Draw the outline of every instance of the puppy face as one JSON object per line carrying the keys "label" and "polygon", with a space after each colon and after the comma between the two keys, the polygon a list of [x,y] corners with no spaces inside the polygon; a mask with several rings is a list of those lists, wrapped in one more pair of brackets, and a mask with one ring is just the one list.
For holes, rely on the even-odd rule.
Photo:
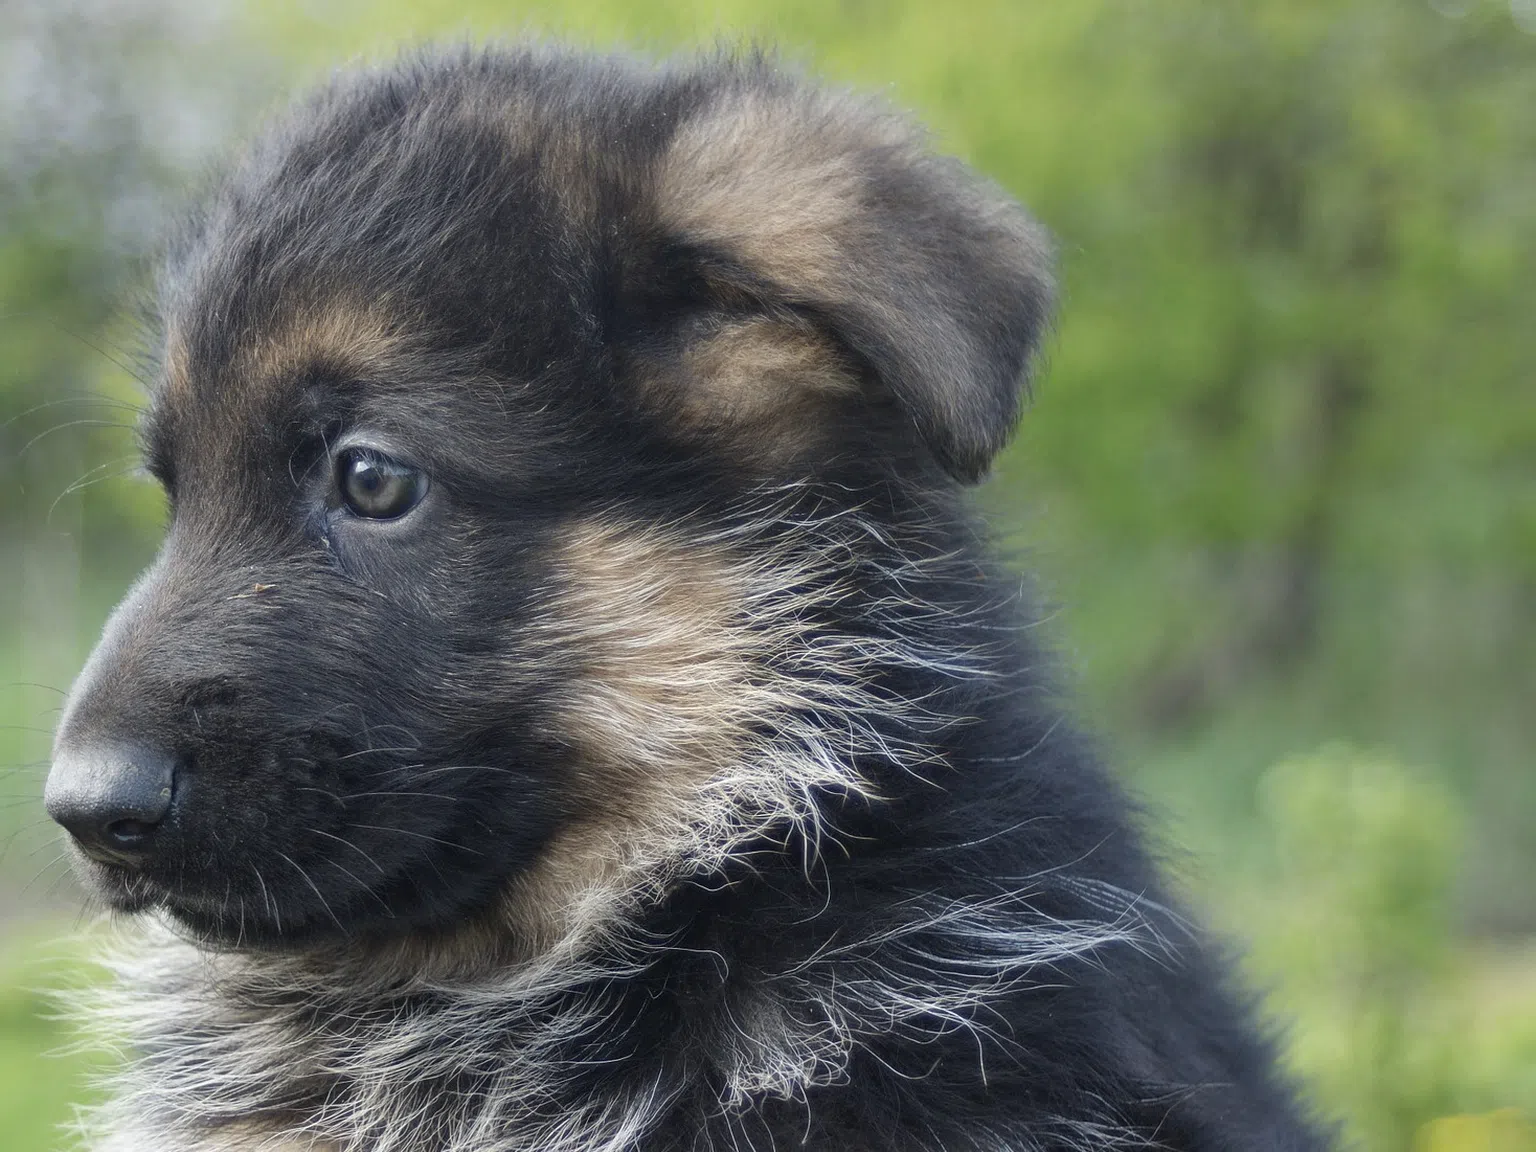
{"label": "puppy face", "polygon": [[1008,432],[1047,296],[1040,241],[1023,217],[951,165],[926,155],[911,130],[885,112],[785,80],[760,63],[715,62],[663,71],[547,53],[437,56],[336,83],[251,149],[173,248],[164,281],[162,377],[144,431],[147,462],[168,493],[172,519],[162,553],[115,613],[65,709],[48,788],[49,810],[72,832],[89,883],[119,908],[161,907],[214,942],[255,945],[442,931],[479,918],[520,933],[625,869],[684,851],[721,824],[700,807],[751,764],[771,790],[776,736],[815,722],[839,669],[795,658],[824,644],[850,594],[788,541],[783,492],[848,509],[892,489],[932,494],[979,475]]}

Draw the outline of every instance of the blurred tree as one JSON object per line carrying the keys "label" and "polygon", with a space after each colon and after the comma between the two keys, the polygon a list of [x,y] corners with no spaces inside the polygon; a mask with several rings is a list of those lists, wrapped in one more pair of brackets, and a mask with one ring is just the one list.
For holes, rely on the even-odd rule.
{"label": "blurred tree", "polygon": [[[1536,908],[1509,883],[1536,863],[1536,853],[1510,852],[1536,799],[1528,758],[1536,737],[1536,343],[1536,38],[1517,29],[1507,5],[1465,3],[1458,18],[1395,0],[1172,0],[1152,7],[1108,2],[1075,53],[1074,119],[1094,127],[1051,161],[1042,202],[1063,241],[1068,295],[1058,353],[1002,495],[1045,501],[1046,564],[1070,591],[1068,621],[1113,709],[1163,734],[1196,731],[1227,714],[1253,729],[1248,769],[1313,734],[1389,742],[1453,770],[1497,833],[1474,848],[1479,915],[1530,922]],[[1025,163],[997,152],[1006,179]],[[1254,713],[1265,713],[1274,734],[1258,733]]]}
{"label": "blurred tree", "polygon": [[[1346,569],[1366,559],[1385,588],[1424,566],[1506,573],[1515,589],[1536,579],[1536,471],[1515,450],[1536,448],[1536,345],[1527,323],[1536,258],[1536,197],[1513,204],[1514,189],[1536,186],[1536,46],[1493,12],[1455,22],[1396,3],[1199,4],[1165,26],[1165,84],[1172,97],[1170,136],[1153,188],[1169,205],[1168,260],[1199,271],[1206,307],[1177,320],[1205,330],[1204,359],[1157,388],[1180,458],[1163,481],[1178,487],[1177,524],[1163,524],[1164,535],[1206,552],[1212,562],[1205,590],[1236,602],[1218,640],[1187,653],[1151,685],[1156,711],[1178,721],[1253,674],[1285,671],[1323,646],[1330,590],[1359,591]],[[1457,483],[1463,499],[1447,505],[1413,475],[1420,470]],[[1492,226],[1506,247],[1493,268],[1478,253],[1479,234]],[[1450,446],[1460,439],[1484,446],[1477,460]],[[1488,347],[1489,324],[1502,334],[1497,348]],[[1524,384],[1530,404],[1513,404]]]}
{"label": "blurred tree", "polygon": [[[130,424],[136,397],[128,385],[138,370],[133,334],[120,344],[122,324],[108,324],[130,307],[143,278],[142,258],[151,251],[177,197],[172,193],[229,133],[237,100],[250,94],[249,70],[229,43],[229,5],[160,0],[10,0],[0,13],[0,249],[0,522],[15,529],[17,519],[52,511],[51,497],[74,479],[76,465],[103,465],[83,476],[88,480],[113,467],[100,453],[120,456],[133,448],[125,438],[50,437],[49,429],[103,423]],[[50,499],[23,498],[23,490],[41,486]]]}

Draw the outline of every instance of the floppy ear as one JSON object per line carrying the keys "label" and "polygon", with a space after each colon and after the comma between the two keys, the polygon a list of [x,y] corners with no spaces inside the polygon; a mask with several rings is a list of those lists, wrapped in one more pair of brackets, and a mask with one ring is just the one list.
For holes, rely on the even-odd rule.
{"label": "floppy ear", "polygon": [[779,300],[811,316],[873,370],[945,469],[964,483],[979,480],[1013,432],[1032,357],[1048,319],[1052,292],[1049,247],[1041,231],[1014,202],[953,160],[934,156],[909,121],[859,98],[796,85],[761,66],[745,65],[715,97],[682,122],[658,171],[658,201],[664,226],[691,243],[718,252],[767,284]]}

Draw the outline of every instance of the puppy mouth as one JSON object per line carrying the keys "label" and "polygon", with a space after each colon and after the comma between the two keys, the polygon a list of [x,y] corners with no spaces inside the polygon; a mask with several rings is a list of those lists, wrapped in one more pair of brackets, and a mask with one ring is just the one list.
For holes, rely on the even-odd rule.
{"label": "puppy mouth", "polygon": [[[499,775],[464,784],[467,774],[401,761],[420,750],[368,745],[308,730],[257,741],[253,732],[235,746],[196,745],[177,756],[168,802],[134,822],[122,818],[144,790],[114,784],[123,775],[133,784],[150,758],[131,749],[85,759],[72,747],[65,754],[84,760],[84,768],[63,759],[62,785],[54,789],[55,816],[68,832],[75,872],[93,903],[112,914],[161,913],[209,945],[288,950],[342,938],[379,938],[436,928],[499,900],[505,879],[532,858],[542,840],[530,835],[511,848],[494,836],[475,837],[486,827],[484,814],[470,820],[465,796],[503,782]],[[475,763],[473,758],[452,754],[444,764]],[[150,782],[165,788],[160,774]]]}
{"label": "puppy mouth", "polygon": [[[246,854],[292,859],[297,850],[293,843],[268,843],[264,848],[248,840],[240,850],[241,829],[232,828],[191,833],[186,824],[189,814],[178,804],[157,832],[155,851],[141,858],[119,857],[95,844],[88,848],[75,841],[71,846],[77,874],[88,894],[112,913],[130,915],[161,910],[208,942],[248,943],[278,940],[301,928],[299,917],[268,889],[272,879],[260,879],[262,872]],[[214,846],[220,839],[237,841],[231,851],[219,852]],[[201,842],[206,835],[215,843]]]}
{"label": "puppy mouth", "polygon": [[89,892],[114,912],[129,914],[142,912],[155,907],[168,906],[170,896],[168,892],[138,869],[131,866],[87,857],[84,853],[76,851],[77,873]]}
{"label": "puppy mouth", "polygon": [[215,894],[213,877],[228,874],[227,863],[201,852],[195,864],[189,859],[186,838],[186,777],[177,773],[170,802],[154,821],[131,829],[132,835],[113,835],[114,823],[100,829],[93,821],[70,825],[68,837],[78,876],[86,890],[111,911],[130,914],[162,907],[176,916],[210,914],[230,895],[227,883]]}
{"label": "puppy mouth", "polygon": [[206,944],[216,946],[282,948],[297,946],[319,927],[286,914],[258,892],[236,891],[232,885],[199,886],[184,875],[171,878],[128,866],[83,857],[80,875],[88,892],[114,914],[127,915],[161,911]]}

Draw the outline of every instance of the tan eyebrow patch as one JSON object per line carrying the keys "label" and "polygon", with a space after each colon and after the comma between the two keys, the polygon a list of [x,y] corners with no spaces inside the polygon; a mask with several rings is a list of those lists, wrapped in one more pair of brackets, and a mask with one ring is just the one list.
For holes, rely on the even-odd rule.
{"label": "tan eyebrow patch", "polygon": [[386,371],[410,347],[409,327],[391,311],[378,303],[364,303],[340,297],[312,306],[295,305],[282,319],[261,329],[239,350],[234,367],[236,372],[252,380],[278,381],[320,365],[355,371]]}

